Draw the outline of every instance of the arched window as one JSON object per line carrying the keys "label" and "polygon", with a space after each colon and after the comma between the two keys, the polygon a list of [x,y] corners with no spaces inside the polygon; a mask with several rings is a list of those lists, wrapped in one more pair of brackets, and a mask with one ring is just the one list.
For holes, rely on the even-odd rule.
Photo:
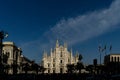
{"label": "arched window", "polygon": [[62,57],[62,52],[61,50],[60,57]]}
{"label": "arched window", "polygon": [[111,57],[111,62],[113,62],[113,57]]}
{"label": "arched window", "polygon": [[48,73],[50,73],[50,70],[48,68]]}
{"label": "arched window", "polygon": [[62,60],[60,60],[60,63],[62,63]]}
{"label": "arched window", "polygon": [[119,56],[118,58],[118,63],[119,61]]}
{"label": "arched window", "polygon": [[114,61],[116,62],[116,57],[114,57],[115,60]]}
{"label": "arched window", "polygon": [[53,58],[53,62],[55,62],[55,58]]}
{"label": "arched window", "polygon": [[55,64],[53,64],[53,67],[55,67]]}
{"label": "arched window", "polygon": [[68,57],[68,62],[69,64],[70,60]]}
{"label": "arched window", "polygon": [[48,67],[50,67],[50,64],[48,62]]}
{"label": "arched window", "polygon": [[3,63],[7,63],[8,61],[9,56],[9,52],[6,52],[6,53],[2,55],[3,59]]}
{"label": "arched window", "polygon": [[10,54],[9,52],[6,52],[7,57],[9,58]]}
{"label": "arched window", "polygon": [[55,70],[53,68],[53,73],[55,73]]}
{"label": "arched window", "polygon": [[2,50],[3,55],[4,54],[4,50]]}

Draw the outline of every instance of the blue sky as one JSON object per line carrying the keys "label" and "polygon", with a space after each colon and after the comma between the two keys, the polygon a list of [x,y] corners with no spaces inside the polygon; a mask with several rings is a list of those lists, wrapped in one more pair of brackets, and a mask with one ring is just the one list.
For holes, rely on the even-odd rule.
{"label": "blue sky", "polygon": [[[120,39],[119,34],[120,36],[120,0],[0,0],[0,29],[5,31],[9,33],[9,37],[3,40],[6,41],[14,41],[17,46],[22,48],[23,52],[23,55],[31,59],[31,60],[35,60],[36,62],[40,62],[42,58],[42,56],[44,49],[49,53],[50,47],[54,48],[56,41],[56,39],[59,39],[61,45],[63,42],[67,42],[69,49],[69,51],[72,47],[74,53],[77,51],[83,55],[83,61],[85,64],[92,63],[93,58],[97,58],[99,62],[99,56],[98,47],[100,44],[103,48],[105,44],[106,46],[107,44],[107,55],[109,52],[109,46],[111,45],[113,46],[112,51],[114,53],[120,53],[120,42],[119,44]],[[103,52],[102,56],[106,55]]]}

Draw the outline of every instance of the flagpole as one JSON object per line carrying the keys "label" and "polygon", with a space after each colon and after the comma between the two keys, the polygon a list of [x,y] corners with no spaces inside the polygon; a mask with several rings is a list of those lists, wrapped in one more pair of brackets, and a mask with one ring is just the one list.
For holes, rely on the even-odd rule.
{"label": "flagpole", "polygon": [[100,53],[100,66],[101,64],[101,51]]}
{"label": "flagpole", "polygon": [[99,46],[99,50],[100,56],[100,66],[101,64],[101,46]]}
{"label": "flagpole", "polygon": [[104,47],[105,53],[105,57],[106,55],[106,44]]}
{"label": "flagpole", "polygon": [[112,45],[110,45],[110,55],[112,51]]}

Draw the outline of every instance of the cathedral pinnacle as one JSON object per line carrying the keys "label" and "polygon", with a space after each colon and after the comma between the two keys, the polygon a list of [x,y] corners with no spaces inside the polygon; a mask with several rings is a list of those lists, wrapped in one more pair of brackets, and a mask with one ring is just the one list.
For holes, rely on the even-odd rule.
{"label": "cathedral pinnacle", "polygon": [[51,49],[51,54],[52,52],[52,47]]}
{"label": "cathedral pinnacle", "polygon": [[44,58],[47,57],[47,53],[44,49],[44,53],[43,56]]}
{"label": "cathedral pinnacle", "polygon": [[72,47],[70,51],[72,54]]}
{"label": "cathedral pinnacle", "polygon": [[57,39],[56,43],[56,47],[59,47],[59,41]]}
{"label": "cathedral pinnacle", "polygon": [[79,57],[79,53],[80,52],[76,51],[76,57]]}
{"label": "cathedral pinnacle", "polygon": [[64,46],[64,48],[67,48],[67,43],[65,41]]}

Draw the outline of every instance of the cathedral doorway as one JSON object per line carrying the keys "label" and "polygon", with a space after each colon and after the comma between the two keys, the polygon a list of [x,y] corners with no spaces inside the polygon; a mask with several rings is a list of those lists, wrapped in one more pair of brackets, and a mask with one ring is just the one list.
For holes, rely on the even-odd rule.
{"label": "cathedral doorway", "polygon": [[60,68],[60,73],[63,73],[63,68]]}

